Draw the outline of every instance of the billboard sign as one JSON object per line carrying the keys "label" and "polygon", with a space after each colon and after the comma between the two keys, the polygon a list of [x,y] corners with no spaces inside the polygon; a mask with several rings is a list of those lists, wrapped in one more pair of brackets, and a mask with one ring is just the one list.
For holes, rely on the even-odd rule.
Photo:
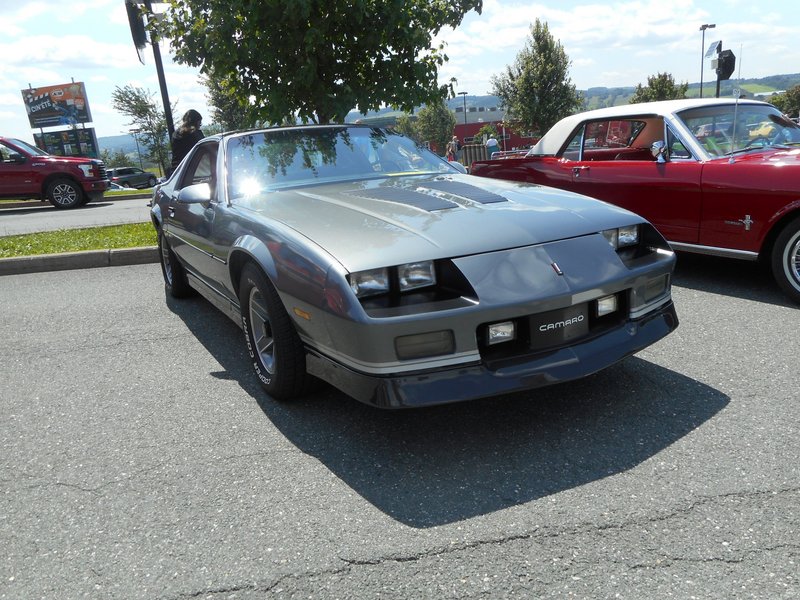
{"label": "billboard sign", "polygon": [[50,154],[61,156],[77,156],[98,158],[98,148],[97,139],[93,128],[81,128],[50,132],[46,132],[42,134],[34,134],[36,146]]}
{"label": "billboard sign", "polygon": [[21,90],[31,128],[39,128],[79,124],[91,122],[92,120],[86,95],[85,86],[81,81],[67,84],[26,89]]}

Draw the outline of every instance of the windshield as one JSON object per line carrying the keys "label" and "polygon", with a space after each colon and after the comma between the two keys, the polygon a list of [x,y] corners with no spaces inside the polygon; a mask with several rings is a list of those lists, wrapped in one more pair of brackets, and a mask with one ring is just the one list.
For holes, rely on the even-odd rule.
{"label": "windshield", "polygon": [[49,154],[42,150],[37,147],[18,139],[11,139],[12,143],[17,146],[22,148],[30,154],[35,155],[47,156]]}
{"label": "windshield", "polygon": [[741,151],[772,146],[788,146],[800,144],[800,128],[771,105],[754,105],[743,103],[689,109],[678,113],[679,117],[700,143],[713,156],[722,156]]}
{"label": "windshield", "polygon": [[321,126],[243,134],[228,141],[227,181],[230,200],[291,187],[340,181],[414,174],[450,173],[458,172],[444,160],[410,139],[389,130],[366,127],[325,127]]}

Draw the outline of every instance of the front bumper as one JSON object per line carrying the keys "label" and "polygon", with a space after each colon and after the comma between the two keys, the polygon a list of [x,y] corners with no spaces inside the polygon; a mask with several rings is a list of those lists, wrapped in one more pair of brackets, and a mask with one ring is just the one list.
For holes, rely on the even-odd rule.
{"label": "front bumper", "polygon": [[385,377],[356,372],[312,350],[307,354],[307,368],[310,373],[327,381],[342,391],[365,403],[384,408],[406,408],[427,406],[475,399],[527,390],[581,378],[599,371],[641,350],[666,336],[679,325],[673,302],[669,302],[639,319],[630,319],[621,325],[598,336],[566,347],[532,356],[528,360],[492,369],[484,363]]}

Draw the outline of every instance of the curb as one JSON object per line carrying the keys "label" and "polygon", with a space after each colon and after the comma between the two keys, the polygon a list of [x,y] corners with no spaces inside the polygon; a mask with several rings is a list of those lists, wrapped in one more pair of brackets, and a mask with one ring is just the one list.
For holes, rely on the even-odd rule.
{"label": "curb", "polygon": [[160,261],[159,250],[157,246],[136,248],[96,250],[34,256],[6,258],[0,259],[0,276],[41,272],[90,268],[121,266],[155,263]]}
{"label": "curb", "polygon": [[[0,204],[0,209],[39,208],[52,208],[52,206],[47,200],[31,199],[27,199],[14,202],[9,202]],[[102,199],[94,201],[91,203],[104,202],[110,202],[130,200],[148,199],[152,198],[152,193],[140,193],[121,196],[115,196],[103,197]]]}

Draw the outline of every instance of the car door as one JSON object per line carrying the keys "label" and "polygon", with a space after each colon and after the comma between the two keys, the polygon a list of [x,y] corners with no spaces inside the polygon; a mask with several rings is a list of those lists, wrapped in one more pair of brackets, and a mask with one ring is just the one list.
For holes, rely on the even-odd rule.
{"label": "car door", "polygon": [[[178,257],[202,282],[219,293],[232,298],[233,293],[229,280],[227,261],[228,252],[233,241],[239,234],[231,225],[229,210],[217,197],[217,160],[218,148],[216,140],[197,145],[185,162],[185,167],[178,175],[174,188],[167,193],[168,203],[165,218],[165,229],[171,246]],[[182,200],[181,191],[199,184],[207,185],[210,192],[210,199],[200,202]]]}
{"label": "car door", "polygon": [[133,187],[144,187],[146,184],[149,177],[149,174],[139,168],[131,168],[131,179]]}
{"label": "car door", "polygon": [[0,196],[33,197],[38,197],[41,189],[41,178],[37,170],[32,166],[34,157],[25,156],[12,147],[0,142]]}
{"label": "car door", "polygon": [[[582,132],[583,148],[575,160],[562,160],[559,164],[561,169],[570,171],[569,188],[573,191],[600,199],[639,214],[654,224],[668,240],[687,243],[698,243],[702,208],[702,163],[694,159],[671,131],[668,137],[669,161],[657,162],[649,151],[649,143],[642,142],[635,148],[627,144],[615,145]],[[615,131],[614,122],[609,121],[604,131]],[[662,122],[660,139],[664,139]]]}

